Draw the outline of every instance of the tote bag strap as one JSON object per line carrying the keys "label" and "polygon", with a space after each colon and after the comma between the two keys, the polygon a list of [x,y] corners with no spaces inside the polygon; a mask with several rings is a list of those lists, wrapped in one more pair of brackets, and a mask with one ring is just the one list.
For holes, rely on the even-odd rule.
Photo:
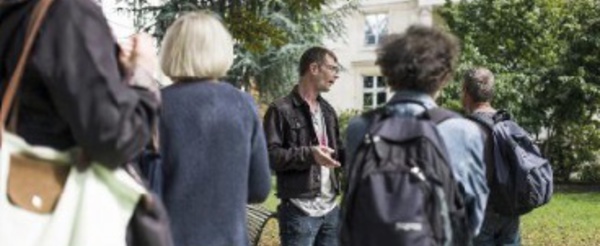
{"label": "tote bag strap", "polygon": [[[9,112],[15,100],[15,96],[22,79],[26,63],[43,20],[53,0],[40,0],[33,10],[30,21],[28,24],[25,38],[25,42],[16,67],[9,81],[4,97],[3,96],[0,112],[0,146],[1,144],[2,136]],[[9,127],[9,129],[14,131],[15,125]],[[12,124],[16,124],[15,120]]]}
{"label": "tote bag strap", "polygon": [[[51,213],[54,209],[59,199],[66,181],[70,168],[69,166],[60,166],[50,162],[40,159],[33,158],[30,156],[18,154],[11,154],[8,158],[8,163],[1,163],[7,166],[6,172],[8,172],[7,180],[1,180],[0,182],[7,182],[7,196],[11,202],[16,206],[31,212],[42,213]],[[40,28],[43,20],[53,0],[39,0],[32,11],[30,19],[27,25],[24,44],[15,69],[9,81],[6,91],[2,100],[0,115],[0,146],[3,142],[2,139],[9,112],[13,107],[13,116],[7,130],[15,132],[16,126],[16,118],[15,111],[18,110],[18,105],[13,104],[17,99],[17,91],[21,82],[27,61]]]}

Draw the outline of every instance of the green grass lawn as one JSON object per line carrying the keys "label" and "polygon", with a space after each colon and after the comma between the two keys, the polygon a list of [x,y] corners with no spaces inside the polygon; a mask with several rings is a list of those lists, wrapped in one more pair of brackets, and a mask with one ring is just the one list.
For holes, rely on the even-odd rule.
{"label": "green grass lawn", "polygon": [[276,180],[277,179],[273,178],[271,180],[271,186],[272,188],[268,198],[262,205],[272,211],[276,211],[277,206],[279,203],[279,201],[275,195],[276,185]]}
{"label": "green grass lawn", "polygon": [[[561,187],[553,197],[552,201],[547,205],[532,212],[526,215],[522,219],[522,234],[524,246],[600,246],[600,193],[597,188],[592,190],[585,188],[569,188]],[[278,231],[276,221],[271,221],[267,226],[263,236],[259,245],[264,246],[278,246],[277,235]],[[263,205],[274,212],[279,202],[272,193],[269,198]]]}
{"label": "green grass lawn", "polygon": [[524,245],[531,246],[595,246],[600,245],[600,192],[577,189],[569,189],[560,191],[554,195],[552,200],[549,204],[530,213],[524,216],[522,220],[522,235]]}

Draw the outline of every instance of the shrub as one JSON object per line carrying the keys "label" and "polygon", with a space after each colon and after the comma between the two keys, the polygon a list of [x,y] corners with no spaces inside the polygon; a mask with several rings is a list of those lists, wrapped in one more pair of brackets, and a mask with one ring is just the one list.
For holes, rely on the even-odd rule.
{"label": "shrub", "polygon": [[361,114],[362,112],[361,110],[353,109],[348,109],[350,110],[345,110],[340,113],[339,116],[340,135],[342,138],[342,142],[343,140],[345,144],[346,133],[346,130],[351,119]]}
{"label": "shrub", "polygon": [[580,176],[580,181],[588,183],[600,183],[600,164],[595,163],[595,164],[586,165],[582,168]]}

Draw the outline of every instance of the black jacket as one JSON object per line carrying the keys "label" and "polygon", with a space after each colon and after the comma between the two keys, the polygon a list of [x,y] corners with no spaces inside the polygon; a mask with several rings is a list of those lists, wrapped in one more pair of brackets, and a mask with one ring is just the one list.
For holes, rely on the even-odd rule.
{"label": "black jacket", "polygon": [[[309,105],[300,97],[296,86],[290,94],[273,102],[270,106],[264,118],[264,126],[269,154],[271,168],[277,173],[277,196],[283,199],[292,198],[313,198],[320,195],[321,177],[320,167],[315,161],[310,147],[319,145],[311,118]],[[343,148],[340,140],[338,120],[334,109],[324,99],[319,96],[318,101],[322,110],[325,121],[329,147],[335,150],[334,156],[343,166]],[[331,172],[332,181],[335,191],[339,193],[339,180],[337,172]]]}
{"label": "black jacket", "polygon": [[[17,133],[31,144],[47,146],[63,150],[79,145],[90,158],[112,167],[125,163],[138,153],[149,140],[151,127],[156,117],[159,102],[155,96],[147,90],[132,88],[124,83],[124,78],[120,72],[117,56],[118,49],[106,20],[99,6],[90,0],[55,0],[48,12],[39,32],[26,66],[24,76],[18,93],[19,103]],[[21,52],[30,13],[37,0],[0,0],[0,88],[3,95]]]}

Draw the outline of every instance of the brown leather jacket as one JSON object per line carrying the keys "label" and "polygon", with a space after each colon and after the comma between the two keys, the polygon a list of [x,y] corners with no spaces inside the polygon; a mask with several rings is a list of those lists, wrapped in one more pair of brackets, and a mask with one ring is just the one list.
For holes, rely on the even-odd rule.
{"label": "brown leather jacket", "polygon": [[[267,143],[271,168],[277,173],[277,196],[283,199],[294,198],[313,198],[320,195],[321,176],[320,167],[315,161],[310,147],[319,145],[317,137],[311,119],[309,106],[299,95],[296,86],[290,94],[273,102],[270,106],[264,118],[264,126]],[[335,150],[334,158],[344,165],[343,157],[345,156],[339,133],[339,126],[336,113],[332,106],[319,96],[318,101],[321,107],[325,121],[329,147]],[[339,176],[337,172],[332,172],[331,177],[335,192],[339,192]]]}

